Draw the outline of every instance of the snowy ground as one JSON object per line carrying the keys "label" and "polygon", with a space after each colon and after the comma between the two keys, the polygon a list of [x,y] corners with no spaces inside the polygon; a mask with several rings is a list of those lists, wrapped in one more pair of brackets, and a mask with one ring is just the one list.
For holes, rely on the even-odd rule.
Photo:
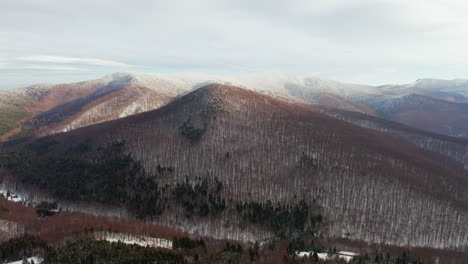
{"label": "snowy ground", "polygon": [[[35,257],[31,257],[27,259],[29,263],[39,264],[43,262],[43,258],[38,256],[33,256]],[[9,264],[22,264],[23,262],[23,260],[19,260],[17,261],[6,263]]]}
{"label": "snowy ground", "polygon": [[359,254],[352,252],[344,251],[340,251],[337,253],[337,257],[340,258],[344,259],[348,262],[354,258],[354,257],[359,255]]}
{"label": "snowy ground", "polygon": [[10,201],[22,203],[25,203],[26,201],[26,199],[18,194],[16,194],[8,190],[2,186],[0,186],[0,195],[2,195],[8,199]]}
{"label": "snowy ground", "polygon": [[95,234],[96,239],[105,240],[111,242],[116,242],[120,241],[126,244],[136,244],[144,247],[148,246],[151,247],[161,248],[172,249],[172,241],[160,238],[151,237],[145,236],[136,236],[127,234],[115,233],[101,232]]}
{"label": "snowy ground", "polygon": [[[327,254],[329,253],[323,252],[321,253],[317,252],[317,255],[320,260],[326,260],[336,258],[344,259],[347,263],[348,262],[354,258],[354,257],[360,255],[357,253],[345,251],[339,251],[338,253],[331,255]],[[297,251],[295,256],[302,257],[311,257],[315,254],[314,253],[313,251],[300,251],[302,252]]]}
{"label": "snowy ground", "polygon": [[[296,255],[299,257],[311,257],[315,254],[314,253],[313,251],[303,251],[299,252],[296,252]],[[318,253],[317,251],[317,255],[320,260],[328,260],[329,258],[328,253]]]}

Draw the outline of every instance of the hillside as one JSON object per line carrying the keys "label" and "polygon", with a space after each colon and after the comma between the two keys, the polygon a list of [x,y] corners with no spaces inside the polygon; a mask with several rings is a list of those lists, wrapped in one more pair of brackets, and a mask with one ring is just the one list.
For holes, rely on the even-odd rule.
{"label": "hillside", "polygon": [[424,150],[399,138],[356,126],[327,116],[311,109],[309,105],[277,99],[248,90],[226,85],[212,84],[196,90],[173,101],[160,109],[7,147],[1,161],[3,165],[22,184],[16,185],[26,193],[34,186],[39,188],[43,194],[59,198],[68,205],[71,201],[104,204],[121,207],[120,215],[132,215],[200,235],[244,241],[264,240],[273,237],[295,237],[301,234],[341,238],[405,246],[465,249],[467,233],[464,223],[468,221],[466,172],[460,163],[433,152]]}
{"label": "hillside", "polygon": [[385,100],[375,104],[372,107],[378,115],[384,118],[423,130],[445,135],[460,137],[468,137],[468,104],[464,103],[452,102],[418,94],[413,94],[403,97]]}
{"label": "hillside", "polygon": [[449,158],[458,162],[460,166],[467,170],[468,168],[468,140],[461,138],[452,137],[430,132],[410,126],[380,118],[367,115],[360,113],[350,111],[346,111],[320,106],[316,106],[315,109],[320,112],[335,118],[349,122],[353,124],[401,138],[407,141],[407,144],[413,144],[423,149],[441,154]]}
{"label": "hillside", "polygon": [[58,106],[36,116],[30,122],[37,128],[35,133],[39,136],[72,130],[78,128],[124,117],[138,113],[156,109],[166,104],[177,95],[183,91],[178,89],[172,91],[166,86],[152,89],[145,86],[127,75],[112,75],[112,81],[101,87],[94,92],[88,95]]}
{"label": "hillside", "polygon": [[[26,136],[34,130],[29,121],[36,115],[58,106],[83,97],[93,93],[99,87],[105,85],[109,80],[105,78],[100,80],[80,82],[80,83],[52,85],[45,84],[29,86],[29,87],[18,89],[0,90],[0,136],[3,136],[1,141],[5,141],[22,130]],[[23,127],[26,123],[27,127]]]}

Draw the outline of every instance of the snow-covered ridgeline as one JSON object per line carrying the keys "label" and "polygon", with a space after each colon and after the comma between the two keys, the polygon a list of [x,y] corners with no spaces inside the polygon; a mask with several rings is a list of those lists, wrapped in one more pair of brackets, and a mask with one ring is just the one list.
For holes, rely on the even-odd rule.
{"label": "snow-covered ridgeline", "polygon": [[237,75],[209,75],[194,73],[155,74],[141,73],[116,73],[109,76],[104,77],[104,79],[113,79],[113,83],[123,85],[130,82],[138,84],[149,88],[160,89],[177,93],[184,91],[189,91],[211,83],[217,83],[228,84],[254,90],[285,94],[289,95],[301,91],[332,92],[347,97],[351,97],[366,94],[374,94],[380,91],[373,86],[342,83],[320,78],[296,76],[282,73],[265,73]]}
{"label": "snow-covered ridgeline", "polygon": [[105,240],[111,242],[116,242],[120,241],[126,244],[134,244],[139,245],[145,247],[150,247],[161,248],[172,249],[174,243],[170,240],[165,239],[146,236],[138,235],[133,235],[120,233],[104,232],[95,232],[95,238],[101,240]]}

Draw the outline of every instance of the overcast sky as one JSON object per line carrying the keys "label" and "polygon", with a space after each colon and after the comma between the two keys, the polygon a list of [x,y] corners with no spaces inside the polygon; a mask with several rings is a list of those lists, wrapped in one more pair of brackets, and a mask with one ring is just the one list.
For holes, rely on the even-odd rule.
{"label": "overcast sky", "polygon": [[468,5],[466,1],[450,0],[232,0],[164,0],[0,0],[0,88],[11,88],[46,82],[56,83],[77,81],[95,78],[117,71],[150,72],[198,72],[214,74],[277,72],[320,77],[349,82],[368,84],[407,83],[426,77],[451,79],[468,77]]}

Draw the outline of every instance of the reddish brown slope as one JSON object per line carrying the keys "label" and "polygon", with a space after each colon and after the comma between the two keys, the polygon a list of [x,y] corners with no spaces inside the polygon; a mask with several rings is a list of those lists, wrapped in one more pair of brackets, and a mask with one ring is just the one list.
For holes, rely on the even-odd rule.
{"label": "reddish brown slope", "polygon": [[59,106],[44,114],[38,116],[35,120],[35,123],[38,128],[37,135],[46,135],[71,130],[82,127],[100,123],[159,108],[169,102],[175,95],[136,85],[131,84],[127,84],[117,89],[101,92],[99,90],[95,93],[63,105]]}
{"label": "reddish brown slope", "polygon": [[30,102],[25,104],[24,108],[28,111],[35,114],[45,112],[57,106],[70,102],[79,98],[87,96],[93,93],[100,87],[104,84],[102,83],[92,83],[82,82],[84,83],[65,84],[55,85],[52,89],[48,90],[46,94],[42,96],[35,102]]}
{"label": "reddish brown slope", "polygon": [[370,108],[366,106],[352,101],[335,94],[331,93],[317,93],[308,97],[308,101],[312,103],[332,108],[361,113],[373,116],[376,116],[376,113]]}
{"label": "reddish brown slope", "polygon": [[144,235],[172,240],[175,237],[183,236],[184,233],[160,225],[147,223],[140,220],[130,219],[123,219],[115,217],[109,217],[95,216],[88,214],[73,212],[64,212],[44,219],[38,217],[35,208],[7,201],[5,197],[0,197],[0,207],[4,209],[0,213],[0,220],[7,221],[10,223],[10,228],[6,230],[5,238],[0,235],[0,242],[13,236],[19,236],[25,234],[36,235],[49,242],[58,242],[80,236],[85,235],[85,230],[104,231],[112,230],[112,232],[128,234]]}
{"label": "reddish brown slope", "polygon": [[[161,186],[173,186],[186,180],[193,182],[199,177],[218,178],[223,184],[222,195],[229,201],[227,210],[211,218],[185,218],[175,204],[157,220],[162,223],[210,236],[243,240],[257,240],[269,237],[273,234],[261,226],[249,224],[234,210],[237,203],[252,201],[264,202],[268,200],[282,204],[290,204],[304,198],[310,204],[314,199],[321,205],[327,224],[323,230],[323,235],[334,237],[343,237],[377,243],[445,248],[450,247],[462,248],[467,246],[465,238],[467,234],[463,224],[468,221],[467,202],[467,182],[461,164],[437,154],[423,150],[403,140],[328,117],[312,110],[308,106],[282,101],[250,91],[226,85],[209,85],[180,98],[158,110],[49,137],[45,139],[59,142],[48,149],[48,156],[66,157],[75,145],[86,142],[92,145],[93,151],[115,142],[123,142],[123,151],[140,162],[149,177],[154,177]],[[200,138],[191,137],[184,133],[183,125],[201,133]],[[161,166],[174,168],[172,173],[160,173]]]}
{"label": "reddish brown slope", "polygon": [[352,123],[359,126],[375,130],[398,137],[402,138],[413,144],[419,146],[420,148],[439,153],[452,159],[458,162],[463,166],[465,170],[468,170],[468,140],[466,139],[443,135],[416,128],[396,122],[391,121],[355,112],[341,110],[319,106],[316,106],[315,109],[332,117]]}
{"label": "reddish brown slope", "polygon": [[451,102],[438,99],[431,97],[414,94],[400,98],[389,100],[375,107],[377,113],[384,118],[414,127],[420,129],[429,131],[445,135],[461,137],[468,137],[468,104],[464,103]]}
{"label": "reddish brown slope", "polygon": [[87,96],[95,92],[102,87],[109,83],[109,78],[104,78],[98,80],[88,81],[77,83],[53,85],[49,85],[45,84],[41,85],[35,85],[25,88],[6,90],[0,90],[0,106],[10,112],[10,114],[6,111],[6,116],[2,118],[2,122],[8,123],[12,121],[7,118],[11,113],[22,112],[27,113],[27,118],[21,120],[17,119],[18,127],[9,132],[4,138],[5,141],[11,136],[15,135],[23,129],[23,125],[28,128],[24,134],[25,135],[31,131],[34,118],[37,115],[56,107],[70,102]]}

